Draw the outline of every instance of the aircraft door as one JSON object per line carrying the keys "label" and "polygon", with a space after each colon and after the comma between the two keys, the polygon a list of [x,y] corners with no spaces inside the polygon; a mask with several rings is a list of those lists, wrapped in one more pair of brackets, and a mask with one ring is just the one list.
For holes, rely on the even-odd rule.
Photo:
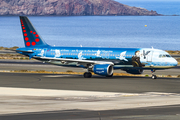
{"label": "aircraft door", "polygon": [[44,50],[44,56],[46,56],[47,52],[47,48],[42,49]]}
{"label": "aircraft door", "polygon": [[152,62],[153,52],[154,51],[149,51],[149,52],[146,57],[147,62]]}

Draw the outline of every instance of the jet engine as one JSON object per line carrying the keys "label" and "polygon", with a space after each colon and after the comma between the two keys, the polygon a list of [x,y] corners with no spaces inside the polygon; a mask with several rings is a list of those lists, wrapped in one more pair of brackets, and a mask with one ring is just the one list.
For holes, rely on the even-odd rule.
{"label": "jet engine", "polygon": [[125,69],[126,72],[132,74],[142,74],[143,73],[143,69]]}
{"label": "jet engine", "polygon": [[94,64],[93,71],[94,73],[100,75],[105,76],[109,76],[113,75],[113,65],[107,64],[96,64],[95,66]]}

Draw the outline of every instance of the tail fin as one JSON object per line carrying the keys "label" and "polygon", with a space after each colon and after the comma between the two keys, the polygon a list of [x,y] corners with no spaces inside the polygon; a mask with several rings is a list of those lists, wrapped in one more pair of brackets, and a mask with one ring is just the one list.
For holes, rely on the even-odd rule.
{"label": "tail fin", "polygon": [[41,46],[47,46],[49,45],[45,42],[43,40],[40,36],[36,30],[33,26],[29,19],[28,18],[24,16],[20,16],[20,21],[22,29],[22,31],[24,39],[24,43],[26,47],[30,47]]}

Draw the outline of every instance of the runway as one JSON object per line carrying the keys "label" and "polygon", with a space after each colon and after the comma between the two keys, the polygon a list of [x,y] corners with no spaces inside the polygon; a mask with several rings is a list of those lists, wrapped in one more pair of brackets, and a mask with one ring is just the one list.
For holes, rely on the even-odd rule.
{"label": "runway", "polygon": [[88,79],[84,79],[82,75],[61,75],[41,74],[20,73],[0,73],[0,83],[1,83],[0,87],[7,87],[28,88],[32,88],[49,89],[70,90],[91,91],[112,92],[136,93],[153,92],[175,93],[180,93],[180,88],[179,90],[180,82],[180,78],[159,78],[155,80],[152,79],[148,77],[130,77],[124,76],[109,78],[98,76],[93,76],[93,78]]}
{"label": "runway", "polygon": [[[23,119],[30,120],[34,119],[43,120],[104,120],[129,120],[133,119],[138,120],[144,119],[153,120],[161,119],[166,120],[172,119],[176,120],[180,119],[180,101],[179,103],[180,95],[180,78],[159,78],[154,80],[149,77],[138,77],[116,76],[109,78],[96,75],[89,79],[90,78],[85,79],[82,75],[42,74],[20,73],[0,73],[0,102],[1,110],[0,119],[7,120],[16,120]],[[22,69],[20,70],[27,68],[31,70],[41,69],[65,71],[72,69],[72,71],[82,71],[82,69],[76,68],[66,68],[50,65],[45,65],[36,61],[25,61],[21,64],[19,61],[3,62],[1,60],[0,65],[1,70]],[[163,74],[171,74],[179,75],[179,67],[170,70],[161,71],[157,74],[165,73]],[[60,96],[59,93],[64,93],[66,96]],[[8,93],[7,89],[13,89]],[[16,92],[16,90],[20,90],[20,92]],[[49,92],[51,96],[47,96]],[[21,91],[25,93],[20,94]],[[28,90],[30,92],[24,92]],[[73,93],[77,91],[77,94]]]}
{"label": "runway", "polygon": [[30,120],[178,120],[180,119],[179,108],[180,110],[180,105],[176,105],[174,106],[170,106],[152,107],[142,108],[134,109],[116,110],[98,111],[93,111],[75,110],[56,111],[41,112],[35,113],[33,113],[21,114],[5,116],[0,116],[0,119],[5,120],[23,120],[21,119]]}

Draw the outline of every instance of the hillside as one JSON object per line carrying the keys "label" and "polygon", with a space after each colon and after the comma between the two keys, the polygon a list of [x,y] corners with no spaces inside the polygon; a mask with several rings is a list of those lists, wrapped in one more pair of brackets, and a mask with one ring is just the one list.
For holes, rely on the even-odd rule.
{"label": "hillside", "polygon": [[113,0],[0,0],[0,15],[50,15],[69,16],[75,16],[94,15],[120,15],[118,16],[127,15],[136,15],[134,16],[141,15],[147,15],[149,16],[154,15],[152,16],[161,15],[154,11],[149,11],[145,9],[142,8],[132,7],[122,4]]}

